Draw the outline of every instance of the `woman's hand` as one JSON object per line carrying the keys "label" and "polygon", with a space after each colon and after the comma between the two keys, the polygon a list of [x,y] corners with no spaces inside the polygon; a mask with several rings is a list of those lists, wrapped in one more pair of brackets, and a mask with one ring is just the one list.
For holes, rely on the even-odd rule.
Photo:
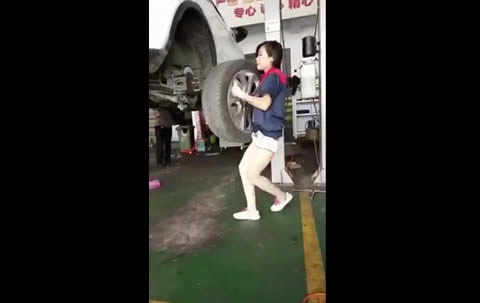
{"label": "woman's hand", "polygon": [[240,88],[237,81],[235,79],[232,87],[231,92],[233,96],[241,99],[244,100],[245,98],[246,93]]}
{"label": "woman's hand", "polygon": [[270,106],[272,102],[271,98],[269,94],[265,94],[265,95],[261,97],[257,97],[251,96],[245,93],[240,87],[236,79],[234,82],[231,89],[231,94],[235,97],[239,98],[246,101],[248,103],[261,110],[266,111]]}

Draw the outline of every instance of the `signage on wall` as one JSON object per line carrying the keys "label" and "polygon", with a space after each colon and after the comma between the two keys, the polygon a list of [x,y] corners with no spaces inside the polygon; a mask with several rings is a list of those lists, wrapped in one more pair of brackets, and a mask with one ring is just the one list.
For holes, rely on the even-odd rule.
{"label": "signage on wall", "polygon": [[[214,3],[229,27],[235,27],[255,24],[264,23],[264,0],[213,0]],[[311,15],[316,15],[317,9],[317,0],[281,0],[282,14],[282,19],[288,19]]]}

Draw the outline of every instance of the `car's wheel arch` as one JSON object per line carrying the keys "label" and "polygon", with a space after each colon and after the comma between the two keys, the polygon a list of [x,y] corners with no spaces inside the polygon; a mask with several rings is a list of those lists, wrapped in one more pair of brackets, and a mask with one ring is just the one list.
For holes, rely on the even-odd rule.
{"label": "car's wheel arch", "polygon": [[180,22],[181,22],[187,13],[192,12],[198,15],[207,26],[208,32],[208,44],[210,51],[212,63],[213,67],[217,65],[216,48],[212,31],[208,22],[201,8],[198,4],[191,2],[183,2],[177,9],[171,24],[168,39],[162,52],[163,53],[162,60],[156,60],[154,67],[150,69],[150,73],[156,72],[162,64],[172,45],[175,39],[175,35]]}

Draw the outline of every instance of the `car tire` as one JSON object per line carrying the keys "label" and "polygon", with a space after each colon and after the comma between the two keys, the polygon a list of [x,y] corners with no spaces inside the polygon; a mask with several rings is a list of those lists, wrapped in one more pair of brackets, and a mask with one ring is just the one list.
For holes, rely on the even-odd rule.
{"label": "car tire", "polygon": [[230,91],[234,80],[239,80],[241,88],[246,92],[252,94],[258,84],[259,74],[254,63],[244,60],[234,60],[221,63],[212,69],[208,76],[203,88],[202,97],[202,105],[206,122],[212,132],[220,138],[231,142],[240,143],[245,143],[251,141],[251,114],[252,110],[251,106],[231,95]]}

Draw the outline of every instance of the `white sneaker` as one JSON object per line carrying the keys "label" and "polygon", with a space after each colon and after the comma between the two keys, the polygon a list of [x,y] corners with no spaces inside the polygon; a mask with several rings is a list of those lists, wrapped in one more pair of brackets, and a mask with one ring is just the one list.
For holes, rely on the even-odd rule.
{"label": "white sneaker", "polygon": [[244,210],[233,214],[233,217],[238,220],[258,220],[260,219],[260,215],[258,211],[250,211],[246,209]]}
{"label": "white sneaker", "polygon": [[271,209],[272,212],[278,212],[282,210],[293,198],[293,195],[288,192],[286,194],[286,200],[283,202],[281,202],[277,199],[276,198],[273,204],[272,204],[270,209]]}

